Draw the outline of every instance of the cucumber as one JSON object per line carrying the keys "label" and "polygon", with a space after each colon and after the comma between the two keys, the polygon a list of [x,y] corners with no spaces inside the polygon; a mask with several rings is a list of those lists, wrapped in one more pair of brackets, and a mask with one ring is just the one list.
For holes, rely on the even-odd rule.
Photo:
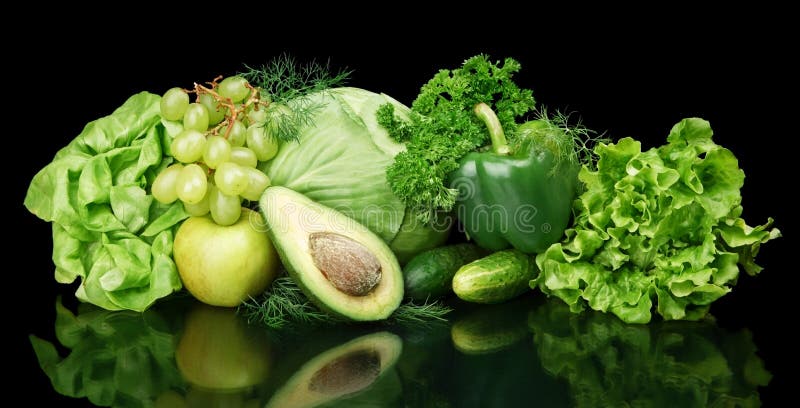
{"label": "cucumber", "polygon": [[516,297],[529,290],[529,281],[535,278],[537,274],[537,268],[531,257],[517,250],[512,249],[497,252],[463,266],[456,272],[452,282],[453,290],[458,297],[466,301],[478,303],[500,303]]}
{"label": "cucumber", "polygon": [[484,254],[481,249],[472,244],[456,244],[437,248],[420,253],[409,262],[404,269],[405,295],[410,299],[421,301],[438,299],[448,294],[452,289],[451,283],[454,275],[460,267],[479,258]]}

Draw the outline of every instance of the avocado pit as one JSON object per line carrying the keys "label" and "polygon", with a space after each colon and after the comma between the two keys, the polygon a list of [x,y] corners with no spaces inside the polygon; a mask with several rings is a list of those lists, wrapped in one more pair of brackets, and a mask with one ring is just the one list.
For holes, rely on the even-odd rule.
{"label": "avocado pit", "polygon": [[334,360],[318,370],[311,378],[308,386],[309,390],[329,395],[345,395],[359,391],[371,385],[380,374],[381,366],[380,353],[371,349],[362,349],[345,355]]}
{"label": "avocado pit", "polygon": [[316,232],[309,235],[309,250],[315,265],[332,285],[342,292],[354,296],[364,296],[370,293],[380,282],[382,276],[380,263],[373,253],[362,244],[346,236],[330,232]]}

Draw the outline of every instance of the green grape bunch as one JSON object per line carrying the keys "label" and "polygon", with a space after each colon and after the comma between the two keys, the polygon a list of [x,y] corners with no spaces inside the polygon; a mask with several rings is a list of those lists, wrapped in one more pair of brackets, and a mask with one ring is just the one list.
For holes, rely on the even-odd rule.
{"label": "green grape bunch", "polygon": [[[270,116],[287,114],[288,108],[263,97],[260,89],[251,85],[245,78],[238,76],[224,78],[220,76],[205,85],[195,83],[192,90],[174,87],[163,94],[160,105],[162,119],[182,123],[183,130],[175,136],[170,145],[170,154],[176,162],[163,170],[155,179],[152,186],[152,196],[160,202],[168,204],[180,199],[187,213],[193,216],[202,216],[209,213],[217,224],[225,226],[235,223],[240,217],[243,199],[256,202],[270,183],[269,177],[256,168],[260,162],[270,161],[277,153],[279,147],[278,138],[273,133],[274,127],[270,125]],[[190,102],[190,93],[196,96],[195,102]]]}

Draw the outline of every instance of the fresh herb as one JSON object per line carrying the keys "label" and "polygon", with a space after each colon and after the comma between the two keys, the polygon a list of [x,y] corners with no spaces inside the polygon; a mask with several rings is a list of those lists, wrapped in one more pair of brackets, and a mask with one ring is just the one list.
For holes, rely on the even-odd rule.
{"label": "fresh herb", "polygon": [[614,144],[601,144],[595,149],[599,157],[596,171],[584,165],[579,175],[587,190],[573,202],[574,226],[566,231],[566,239],[551,246],[535,258],[542,274],[530,284],[543,292],[560,298],[576,312],[588,306],[595,310],[609,311],[628,323],[645,323],[651,321],[651,310],[656,302],[656,312],[666,319],[698,319],[706,314],[712,302],[729,292],[738,278],[740,264],[750,276],[762,271],[753,261],[761,244],[780,236],[780,231],[770,228],[771,218],[762,226],[749,227],[742,218],[741,191],[745,176],[732,152],[714,143],[710,123],[700,118],[685,119],[674,126],[663,146],[642,152],[640,142],[627,137]]}
{"label": "fresh herb", "polygon": [[[297,325],[311,326],[318,325],[329,325],[349,322],[319,310],[305,295],[292,279],[285,275],[276,279],[268,290],[257,299],[252,298],[241,305],[238,310],[251,322],[259,322],[273,329],[291,328]],[[416,303],[409,301],[400,306],[387,321],[391,324],[410,325],[424,324],[434,321],[446,321],[445,316],[453,310],[439,301]]]}
{"label": "fresh herb", "polygon": [[240,306],[248,320],[262,322],[268,327],[278,329],[291,323],[314,324],[331,324],[341,321],[335,317],[321,311],[307,298],[299,287],[294,282],[291,277],[285,275],[275,279],[270,288],[258,300],[251,298]]}
{"label": "fresh herb", "polygon": [[489,144],[489,135],[484,124],[473,112],[473,107],[480,103],[485,103],[494,110],[502,127],[513,140],[517,129],[516,120],[533,110],[535,103],[531,90],[521,89],[512,81],[513,75],[520,70],[520,64],[511,57],[502,62],[491,62],[486,55],[478,55],[467,60],[460,69],[439,71],[423,88],[412,106],[412,114],[408,122],[399,121],[394,116],[394,107],[389,104],[382,106],[377,113],[378,122],[398,141],[406,143],[407,150],[398,154],[393,163],[387,170],[387,180],[392,190],[421,221],[429,222],[437,210],[452,210],[458,191],[447,186],[447,176],[458,167],[459,160],[468,153]]}
{"label": "fresh herb", "polygon": [[262,97],[271,101],[267,110],[267,120],[265,124],[270,130],[270,134],[282,141],[297,141],[300,133],[304,127],[313,125],[313,115],[325,106],[321,99],[309,98],[309,95],[343,85],[352,71],[342,70],[331,74],[331,68],[329,63],[322,64],[314,61],[301,65],[288,55],[283,55],[258,68],[245,65],[246,70],[239,74],[251,84],[260,89]]}
{"label": "fresh herb", "polygon": [[512,148],[516,152],[525,140],[530,139],[535,144],[547,147],[554,155],[555,163],[552,170],[558,169],[558,164],[563,161],[581,164],[590,168],[594,169],[598,158],[594,148],[598,143],[610,143],[609,139],[584,126],[580,118],[573,119],[574,114],[557,111],[551,113],[544,107],[538,109],[534,114],[537,126],[533,129],[518,132],[517,139]]}

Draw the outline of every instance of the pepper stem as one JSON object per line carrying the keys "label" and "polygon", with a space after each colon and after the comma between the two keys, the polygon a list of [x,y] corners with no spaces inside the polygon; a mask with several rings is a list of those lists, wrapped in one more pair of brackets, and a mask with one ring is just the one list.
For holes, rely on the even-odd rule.
{"label": "pepper stem", "polygon": [[511,151],[509,147],[501,125],[497,116],[493,110],[485,103],[481,102],[481,103],[476,104],[473,110],[476,116],[484,122],[489,132],[491,140],[493,153],[500,155],[509,155]]}

